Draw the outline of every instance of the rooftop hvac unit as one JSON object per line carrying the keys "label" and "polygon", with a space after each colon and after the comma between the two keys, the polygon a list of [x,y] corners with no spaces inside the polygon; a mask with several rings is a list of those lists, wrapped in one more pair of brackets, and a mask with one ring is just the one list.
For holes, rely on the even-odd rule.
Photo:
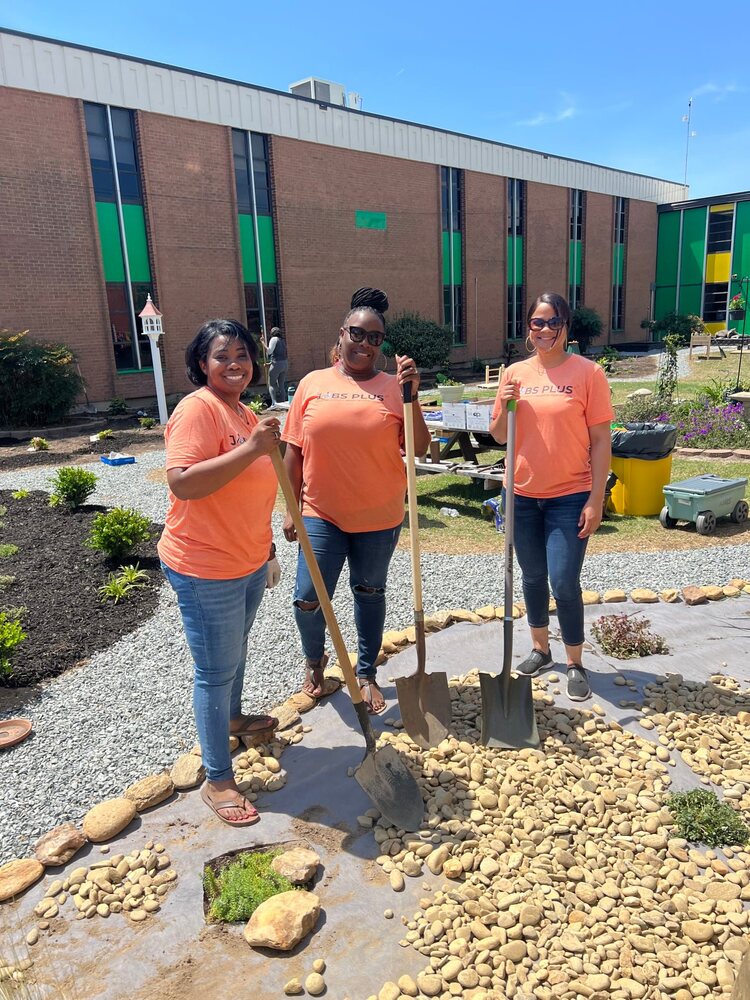
{"label": "rooftop hvac unit", "polygon": [[306,97],[322,102],[343,106],[347,105],[345,89],[343,85],[313,77],[309,77],[290,85],[289,90],[294,95]]}

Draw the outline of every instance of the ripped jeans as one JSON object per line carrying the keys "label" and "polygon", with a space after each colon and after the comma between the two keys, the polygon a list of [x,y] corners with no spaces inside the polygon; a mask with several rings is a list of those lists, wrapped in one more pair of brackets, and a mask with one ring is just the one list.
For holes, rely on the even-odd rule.
{"label": "ripped jeans", "polygon": [[[401,526],[378,531],[347,533],[321,518],[304,516],[304,522],[329,595],[333,597],[345,560],[349,563],[349,580],[354,600],[354,615],[358,638],[357,676],[361,678],[374,678],[376,671],[375,663],[381,647],[385,616],[385,590],[389,565],[399,537]],[[294,612],[305,656],[311,660],[320,660],[325,648],[325,620],[320,607],[304,610],[299,603],[317,603],[317,596],[301,548],[298,553],[297,572],[294,597]]]}

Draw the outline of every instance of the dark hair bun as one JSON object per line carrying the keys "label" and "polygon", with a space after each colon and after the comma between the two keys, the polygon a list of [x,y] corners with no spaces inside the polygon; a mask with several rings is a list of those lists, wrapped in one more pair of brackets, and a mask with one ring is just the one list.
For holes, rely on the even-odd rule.
{"label": "dark hair bun", "polygon": [[384,291],[368,287],[361,287],[353,293],[351,301],[351,309],[371,308],[381,313],[385,313],[389,307],[388,297]]}

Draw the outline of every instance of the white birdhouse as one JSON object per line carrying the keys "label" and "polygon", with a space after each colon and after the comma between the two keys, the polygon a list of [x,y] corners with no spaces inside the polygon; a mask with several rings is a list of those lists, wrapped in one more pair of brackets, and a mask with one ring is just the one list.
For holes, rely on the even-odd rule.
{"label": "white birdhouse", "polygon": [[142,321],[143,327],[143,333],[156,339],[163,333],[162,324],[162,314],[155,306],[151,298],[150,294],[148,294],[146,303],[143,309],[139,315]]}
{"label": "white birdhouse", "polygon": [[163,332],[162,323],[162,314],[156,307],[148,293],[146,303],[139,315],[143,325],[143,333],[149,337],[151,348],[152,362],[160,424],[167,424],[168,414],[161,361],[158,345],[158,339]]}

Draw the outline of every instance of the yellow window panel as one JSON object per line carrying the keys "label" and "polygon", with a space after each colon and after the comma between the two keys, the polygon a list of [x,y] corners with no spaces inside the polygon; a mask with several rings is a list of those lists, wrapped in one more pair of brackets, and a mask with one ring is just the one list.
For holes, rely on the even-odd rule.
{"label": "yellow window panel", "polygon": [[730,275],[731,256],[728,251],[719,253],[709,254],[706,257],[706,283],[710,284],[719,283],[728,283]]}
{"label": "yellow window panel", "polygon": [[715,205],[710,207],[710,212],[714,213],[721,212],[726,212],[733,211],[734,207],[733,203],[727,203],[729,204]]}

